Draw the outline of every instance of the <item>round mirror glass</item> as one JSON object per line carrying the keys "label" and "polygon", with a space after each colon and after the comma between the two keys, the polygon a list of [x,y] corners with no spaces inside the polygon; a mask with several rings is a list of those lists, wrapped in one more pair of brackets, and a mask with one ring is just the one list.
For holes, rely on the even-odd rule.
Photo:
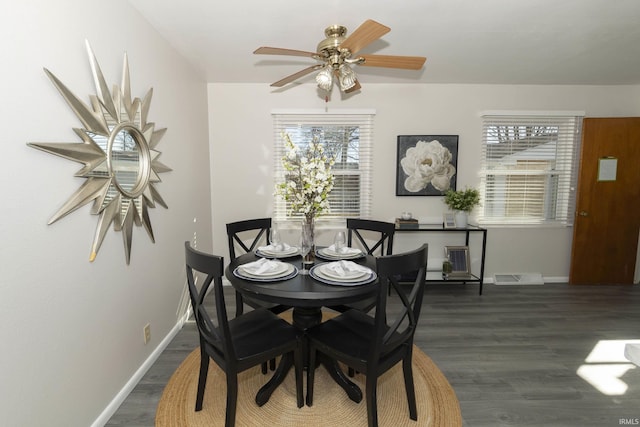
{"label": "round mirror glass", "polygon": [[141,170],[140,165],[140,151],[135,137],[126,129],[121,129],[115,136],[110,155],[112,172],[118,186],[124,191],[128,193],[132,193],[138,182]]}
{"label": "round mirror glass", "polygon": [[112,177],[115,185],[120,193],[130,198],[136,198],[142,194],[149,181],[151,166],[150,155],[148,145],[143,134],[135,127],[129,123],[125,123],[118,126],[113,129],[108,141],[107,152],[106,150],[108,175]]}

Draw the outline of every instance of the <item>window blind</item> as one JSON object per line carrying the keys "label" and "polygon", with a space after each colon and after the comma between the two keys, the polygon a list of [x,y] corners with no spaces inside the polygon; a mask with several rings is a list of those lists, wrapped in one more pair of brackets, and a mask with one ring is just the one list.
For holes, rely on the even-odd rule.
{"label": "window blind", "polygon": [[[281,158],[285,155],[284,134],[288,134],[294,144],[303,147],[315,137],[332,148],[336,156],[336,160],[332,170],[334,177],[334,187],[329,196],[330,210],[321,216],[326,219],[340,219],[348,217],[369,217],[371,209],[371,180],[373,125],[374,111],[367,110],[362,112],[346,112],[330,113],[300,112],[273,113],[274,131],[274,184],[284,181],[284,171]],[[274,195],[274,220],[281,221],[300,219],[299,215],[290,215],[286,203],[283,199]]]}
{"label": "window blind", "polygon": [[574,219],[576,187],[582,116],[535,115],[483,115],[481,178],[481,195],[482,205],[478,222],[485,224],[552,224],[571,225]]}

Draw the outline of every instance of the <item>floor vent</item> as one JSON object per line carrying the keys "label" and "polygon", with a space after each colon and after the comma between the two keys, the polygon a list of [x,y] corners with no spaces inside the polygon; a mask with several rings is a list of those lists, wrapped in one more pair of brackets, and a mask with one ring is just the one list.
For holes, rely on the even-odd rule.
{"label": "floor vent", "polygon": [[543,285],[544,281],[541,273],[520,273],[516,274],[494,274],[494,284],[499,285]]}

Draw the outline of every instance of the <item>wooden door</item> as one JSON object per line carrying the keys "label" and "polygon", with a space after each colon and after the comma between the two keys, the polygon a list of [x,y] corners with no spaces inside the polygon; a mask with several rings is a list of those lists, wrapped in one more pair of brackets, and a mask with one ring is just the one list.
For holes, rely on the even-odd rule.
{"label": "wooden door", "polygon": [[[633,284],[640,222],[640,118],[588,118],[583,121],[582,155],[581,156],[570,272],[569,280],[571,284]],[[599,166],[605,166],[599,159],[609,158],[607,166],[615,164],[609,160],[616,160],[615,180],[597,180],[604,177],[602,170],[599,175]],[[608,167],[604,171],[611,175],[612,168]]]}

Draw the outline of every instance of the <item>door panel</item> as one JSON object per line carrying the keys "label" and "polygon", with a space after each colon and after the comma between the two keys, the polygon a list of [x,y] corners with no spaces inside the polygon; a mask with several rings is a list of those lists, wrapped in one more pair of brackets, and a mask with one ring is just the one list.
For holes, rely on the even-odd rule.
{"label": "door panel", "polygon": [[[583,121],[583,134],[575,220],[569,281],[573,284],[633,284],[640,223],[640,118],[588,118]],[[597,181],[599,158],[612,157],[617,159],[616,181]]]}

